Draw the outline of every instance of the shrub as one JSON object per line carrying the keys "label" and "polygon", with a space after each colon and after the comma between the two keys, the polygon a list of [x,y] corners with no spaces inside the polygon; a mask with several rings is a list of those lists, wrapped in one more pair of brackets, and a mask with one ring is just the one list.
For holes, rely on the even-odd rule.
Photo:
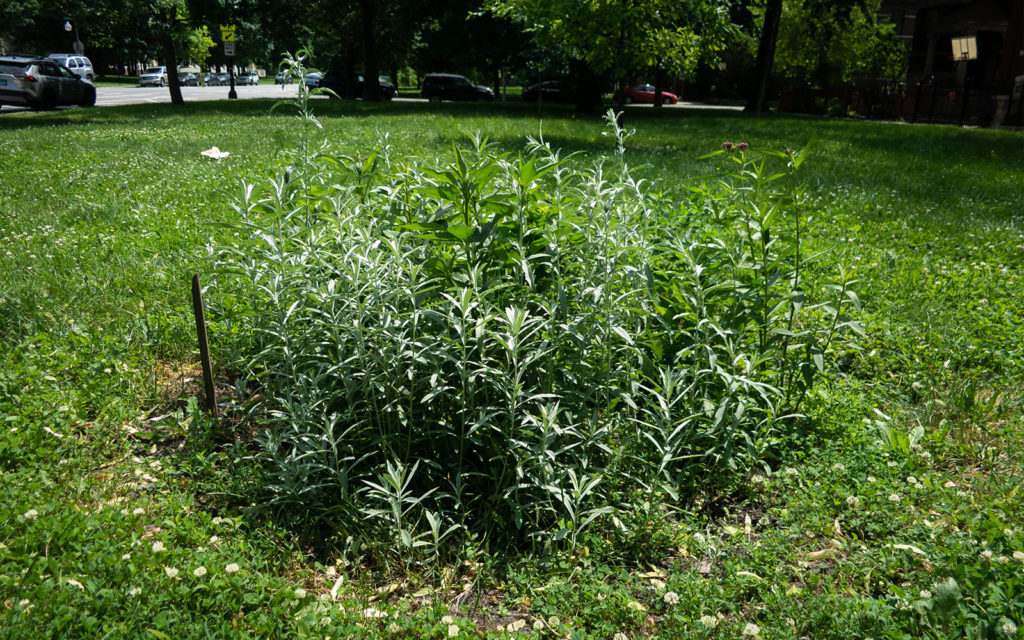
{"label": "shrub", "polygon": [[[778,193],[768,186],[787,174],[768,174],[768,161],[787,162],[790,178],[804,155],[766,154],[754,163],[746,151],[734,150],[722,157],[738,164],[729,178],[694,189],[693,198],[659,196],[633,175],[621,154],[589,163],[561,155],[541,139],[529,139],[523,153],[500,154],[481,137],[453,147],[450,161],[399,158],[384,135],[373,147],[354,155],[305,154],[284,175],[246,188],[237,209],[244,240],[215,248],[219,312],[236,339],[232,366],[249,415],[263,426],[259,453],[267,475],[265,507],[328,527],[343,539],[394,541],[389,552],[407,563],[438,556],[463,535],[491,543],[574,543],[582,530],[602,516],[614,524],[620,496],[655,488],[675,496],[699,483],[739,476],[777,442],[819,373],[835,336],[849,325],[840,312],[855,300],[846,282],[834,286],[831,305],[813,305],[807,298],[800,247],[800,189],[791,181]],[[626,135],[609,117],[621,153]]]}

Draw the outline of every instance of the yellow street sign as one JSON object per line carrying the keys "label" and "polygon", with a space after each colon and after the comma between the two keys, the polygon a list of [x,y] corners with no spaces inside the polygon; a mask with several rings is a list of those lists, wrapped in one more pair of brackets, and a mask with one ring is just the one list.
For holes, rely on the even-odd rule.
{"label": "yellow street sign", "polygon": [[235,42],[235,35],[236,25],[220,25],[220,29],[223,42]]}

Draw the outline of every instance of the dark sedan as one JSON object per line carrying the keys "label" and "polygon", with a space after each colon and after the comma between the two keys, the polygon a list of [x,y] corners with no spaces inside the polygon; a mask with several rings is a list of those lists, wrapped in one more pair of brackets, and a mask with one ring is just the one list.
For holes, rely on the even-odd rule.
{"label": "dark sedan", "polygon": [[561,81],[555,80],[551,80],[532,85],[523,89],[522,95],[523,101],[534,102],[540,100],[543,102],[571,102],[575,100],[573,93],[569,87]]}
{"label": "dark sedan", "polygon": [[[344,73],[328,72],[319,80],[318,87],[322,89],[328,89],[338,96],[343,97],[349,96],[351,91],[351,97],[362,98],[366,80],[362,74],[356,74],[353,82],[346,83]],[[379,76],[378,81],[382,98],[389,101],[397,95],[397,88],[384,76]]]}

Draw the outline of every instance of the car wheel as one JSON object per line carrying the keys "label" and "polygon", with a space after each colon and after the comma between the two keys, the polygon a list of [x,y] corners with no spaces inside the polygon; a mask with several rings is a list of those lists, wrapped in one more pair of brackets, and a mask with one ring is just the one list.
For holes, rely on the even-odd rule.
{"label": "car wheel", "polygon": [[432,102],[441,102],[441,96],[438,94],[434,94],[429,97],[429,101]]}
{"label": "car wheel", "polygon": [[166,81],[167,80],[161,79],[159,83],[160,86],[162,87],[166,86]]}
{"label": "car wheel", "polygon": [[95,88],[90,88],[83,97],[79,105],[82,107],[94,107],[96,100],[96,92]]}

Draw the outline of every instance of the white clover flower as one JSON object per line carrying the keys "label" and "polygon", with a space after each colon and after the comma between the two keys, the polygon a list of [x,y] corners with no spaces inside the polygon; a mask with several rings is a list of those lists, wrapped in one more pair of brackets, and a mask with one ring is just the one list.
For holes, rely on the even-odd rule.
{"label": "white clover flower", "polygon": [[752,637],[756,637],[760,633],[760,629],[757,624],[751,623],[747,623],[742,631],[742,635]]}
{"label": "white clover flower", "polygon": [[919,593],[919,597],[922,599],[928,599],[932,597],[932,593],[928,590],[921,590]]}
{"label": "white clover flower", "polygon": [[168,578],[175,579],[180,571],[177,568],[171,567],[164,567],[164,571]]}
{"label": "white clover flower", "polygon": [[909,484],[914,485],[918,484],[918,481],[915,476],[908,476],[905,481]]}
{"label": "white clover flower", "polygon": [[460,632],[458,625],[454,624],[450,624],[447,630],[447,634],[449,638],[453,638],[458,636]]}
{"label": "white clover flower", "polygon": [[1013,560],[1024,563],[1024,552],[1018,551],[1013,551],[1012,556]]}
{"label": "white clover flower", "polygon": [[895,504],[900,502],[901,501],[901,497],[897,494],[889,494],[888,499],[890,502]]}
{"label": "white clover flower", "polygon": [[876,482],[876,478],[873,476],[867,476],[866,478],[867,482],[871,483],[875,483]]}
{"label": "white clover flower", "polygon": [[859,506],[860,502],[859,498],[855,495],[851,495],[846,498],[846,502],[850,507],[856,508]]}
{"label": "white clover flower", "polygon": [[135,597],[141,594],[142,590],[140,587],[134,587],[129,590],[129,596],[134,597]]}
{"label": "white clover flower", "polygon": [[224,571],[229,574],[238,572],[241,569],[237,563],[231,563],[226,565]]}
{"label": "white clover flower", "polygon": [[663,599],[666,604],[673,606],[677,604],[680,600],[679,595],[673,591],[669,591],[664,594]]}
{"label": "white clover flower", "polygon": [[898,463],[894,461],[889,461],[888,463],[887,461],[887,466],[891,468],[894,468],[898,466]]}
{"label": "white clover flower", "polygon": [[126,553],[122,554],[121,559],[123,561],[127,561],[131,559],[131,554],[129,553]]}
{"label": "white clover flower", "polygon": [[545,626],[545,625],[543,621],[539,619],[535,620],[532,626],[534,630],[540,631],[541,629],[542,631]]}
{"label": "white clover flower", "polygon": [[374,619],[387,617],[388,613],[377,609],[372,607],[362,610],[362,618],[370,618]]}
{"label": "white clover flower", "polygon": [[34,606],[29,599],[23,599],[18,602],[18,606],[23,609],[29,609],[33,607]]}
{"label": "white clover flower", "polygon": [[220,539],[218,535],[212,535],[209,540],[209,544],[215,544],[219,543]]}
{"label": "white clover flower", "polygon": [[27,520],[36,520],[38,516],[38,512],[35,508],[31,508],[23,514],[23,518]]}
{"label": "white clover flower", "polygon": [[1008,619],[1004,619],[1002,623],[999,628],[1000,632],[1005,636],[1009,638],[1013,638],[1017,636],[1018,629],[1014,622]]}
{"label": "white clover flower", "polygon": [[628,636],[625,633],[621,632],[616,632],[613,637],[613,640],[629,640]]}
{"label": "white clover flower", "polygon": [[707,628],[713,628],[717,626],[718,622],[718,618],[714,616],[710,615],[703,615],[698,621]]}
{"label": "white clover flower", "polygon": [[306,597],[307,593],[307,591],[303,588],[299,587],[294,590],[294,594],[296,598],[301,599]]}
{"label": "white clover flower", "polygon": [[1006,564],[1010,561],[1008,557],[1004,555],[1001,555],[996,558],[996,562],[1000,563],[1001,564]]}
{"label": "white clover flower", "polygon": [[561,623],[560,619],[556,616],[551,616],[548,621],[548,625],[552,627],[558,627]]}
{"label": "white clover flower", "polygon": [[151,548],[153,552],[162,552],[166,550],[164,544],[158,540],[153,543]]}
{"label": "white clover flower", "polygon": [[750,481],[754,484],[763,484],[766,480],[764,476],[760,474],[755,474],[751,476]]}
{"label": "white clover flower", "polygon": [[662,580],[658,579],[651,579],[651,585],[655,590],[660,591],[665,589],[666,585]]}
{"label": "white clover flower", "polygon": [[786,475],[793,476],[799,476],[799,472],[797,469],[790,467],[791,468],[786,468],[784,472]]}
{"label": "white clover flower", "polygon": [[450,615],[446,615],[441,618],[440,622],[446,625],[450,625],[454,623],[454,618]]}
{"label": "white clover flower", "polygon": [[204,566],[200,566],[193,570],[193,575],[197,577],[201,577],[207,574],[207,570]]}
{"label": "white clover flower", "polygon": [[845,470],[845,466],[840,462],[838,462],[833,465],[833,470],[835,470],[840,471]]}
{"label": "white clover flower", "polygon": [[141,516],[145,514],[145,510],[142,508],[137,508],[132,511],[132,515],[137,516]]}
{"label": "white clover flower", "polygon": [[993,557],[993,553],[990,549],[985,549],[981,551],[981,556],[987,559],[991,559]]}

